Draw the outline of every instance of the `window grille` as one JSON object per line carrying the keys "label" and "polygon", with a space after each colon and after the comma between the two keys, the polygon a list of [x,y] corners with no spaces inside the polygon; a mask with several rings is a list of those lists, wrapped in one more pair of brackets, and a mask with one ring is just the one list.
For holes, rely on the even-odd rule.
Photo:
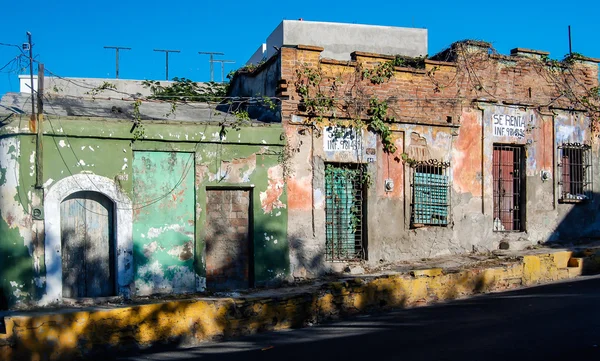
{"label": "window grille", "polygon": [[411,223],[415,228],[424,225],[435,225],[446,226],[449,222],[450,209],[449,178],[449,171],[450,163],[433,160],[422,162],[416,162],[411,165],[412,169],[412,210]]}
{"label": "window grille", "polygon": [[559,162],[558,166],[559,172],[559,178],[560,200],[563,202],[578,202],[591,199],[593,187],[592,184],[592,164],[590,146],[588,145],[576,143],[564,143],[558,147],[559,153]]}
{"label": "window grille", "polygon": [[503,231],[524,231],[525,200],[524,193],[524,158],[521,146],[497,145],[493,145],[493,167],[492,171],[493,177],[493,230],[498,232]]}
{"label": "window grille", "polygon": [[342,261],[360,259],[364,258],[363,236],[363,191],[366,178],[362,166],[351,165],[339,166],[328,164],[325,170],[326,200],[325,208],[326,214],[326,261]]}

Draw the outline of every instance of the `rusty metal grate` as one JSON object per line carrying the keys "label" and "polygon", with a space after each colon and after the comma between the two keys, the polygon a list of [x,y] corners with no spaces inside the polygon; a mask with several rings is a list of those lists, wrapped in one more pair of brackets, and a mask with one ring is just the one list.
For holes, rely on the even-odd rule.
{"label": "rusty metal grate", "polygon": [[363,212],[364,170],[362,165],[354,165],[350,164],[337,166],[327,163],[325,171],[326,199],[325,209],[326,213],[326,261],[342,261],[364,259],[365,255],[363,246],[364,228],[363,220],[364,216]]}
{"label": "rusty metal grate", "polygon": [[436,160],[430,160],[412,164],[412,202],[411,207],[412,211],[411,220],[412,227],[418,227],[426,225],[437,225],[444,226],[448,225],[450,216],[449,171],[450,163]]}
{"label": "rusty metal grate", "polygon": [[524,231],[525,200],[524,193],[524,161],[522,147],[518,146],[500,145],[494,145],[493,150],[493,230],[498,232],[507,231]]}
{"label": "rusty metal grate", "polygon": [[560,202],[580,202],[592,199],[592,192],[593,188],[592,179],[592,171],[591,146],[578,143],[563,143],[558,147],[559,153],[559,163],[558,165],[560,197]]}

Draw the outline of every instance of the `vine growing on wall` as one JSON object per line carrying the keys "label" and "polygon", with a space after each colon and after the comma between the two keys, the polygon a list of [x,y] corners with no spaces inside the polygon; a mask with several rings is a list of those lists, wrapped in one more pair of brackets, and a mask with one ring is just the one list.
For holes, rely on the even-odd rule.
{"label": "vine growing on wall", "polygon": [[[388,116],[388,106],[386,101],[362,92],[358,83],[362,80],[366,72],[359,68],[354,83],[348,87],[354,89],[354,93],[339,99],[337,95],[341,88],[347,86],[340,77],[328,78],[328,84],[323,84],[325,78],[321,68],[312,68],[305,65],[296,69],[295,89],[300,98],[299,110],[304,112],[312,119],[316,120],[316,124],[321,124],[326,117],[335,125],[341,125],[358,130],[367,129],[381,137],[384,151],[388,153],[395,153],[396,149],[389,124],[395,120],[393,117]],[[388,80],[392,77],[393,73],[376,72],[378,81],[384,78]],[[343,120],[339,119],[341,114]]]}

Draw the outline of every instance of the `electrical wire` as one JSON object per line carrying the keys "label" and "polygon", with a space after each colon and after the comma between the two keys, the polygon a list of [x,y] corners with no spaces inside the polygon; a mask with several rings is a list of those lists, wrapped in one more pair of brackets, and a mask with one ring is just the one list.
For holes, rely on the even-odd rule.
{"label": "electrical wire", "polygon": [[[196,142],[193,152],[190,152],[190,156],[185,165],[181,176],[174,186],[167,192],[155,198],[143,203],[140,207],[136,206],[131,208],[125,207],[117,207],[117,209],[126,210],[139,210],[150,206],[165,198],[174,192],[185,179],[191,168],[192,160],[194,158],[200,142]],[[72,177],[74,175],[64,157],[61,151],[60,147],[56,141],[56,137],[57,133],[49,117],[47,119],[52,129],[54,136],[52,137],[58,152],[67,170]],[[64,134],[68,149],[69,147],[73,155],[78,164],[82,162],[75,152],[74,148],[71,144],[68,136]],[[89,175],[88,173],[81,173],[86,175],[91,184],[100,192],[101,192],[100,188],[96,185]],[[60,116],[55,115],[59,122],[59,126],[64,129]],[[125,203],[118,200],[112,200],[117,203]],[[54,107],[49,102],[49,106],[55,111]],[[78,184],[79,188],[83,189],[80,184]],[[80,205],[85,208],[81,203]]]}

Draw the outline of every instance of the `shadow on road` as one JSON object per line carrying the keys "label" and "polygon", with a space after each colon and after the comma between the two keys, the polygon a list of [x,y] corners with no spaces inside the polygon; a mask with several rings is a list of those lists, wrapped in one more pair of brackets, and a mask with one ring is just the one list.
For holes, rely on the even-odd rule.
{"label": "shadow on road", "polygon": [[151,360],[384,360],[559,360],[563,359],[600,360],[600,313],[595,310],[600,301],[600,276],[569,282],[559,283],[514,291],[480,296],[474,298],[426,307],[356,317],[349,320],[305,329],[280,332],[272,332],[221,343],[211,342],[198,347],[174,351],[156,350],[120,359],[124,361]]}

